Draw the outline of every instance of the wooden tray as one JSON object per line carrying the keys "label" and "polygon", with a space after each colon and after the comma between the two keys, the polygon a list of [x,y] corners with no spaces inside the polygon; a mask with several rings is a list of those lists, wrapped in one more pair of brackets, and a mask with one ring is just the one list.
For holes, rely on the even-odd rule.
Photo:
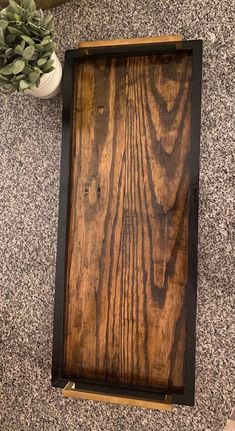
{"label": "wooden tray", "polygon": [[172,38],[164,41],[141,40],[126,42],[108,42],[101,44],[84,44],[77,50],[67,51],[65,60],[64,85],[63,135],[59,221],[52,382],[54,386],[67,387],[64,394],[88,398],[154,407],[156,401],[164,409],[170,402],[193,405],[194,396],[197,231],[199,135],[200,121],[201,69],[202,41],[182,41]]}

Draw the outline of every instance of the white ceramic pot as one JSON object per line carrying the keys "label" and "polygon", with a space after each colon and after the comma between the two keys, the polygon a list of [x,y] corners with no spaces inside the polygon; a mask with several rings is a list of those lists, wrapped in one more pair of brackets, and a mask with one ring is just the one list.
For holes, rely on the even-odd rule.
{"label": "white ceramic pot", "polygon": [[55,52],[54,51],[50,58],[54,60],[53,68],[54,67],[55,68],[52,72],[46,73],[42,75],[40,79],[40,83],[38,88],[34,90],[27,90],[24,92],[35,97],[43,99],[48,99],[54,97],[59,93],[61,88],[62,74],[62,67],[60,62]]}

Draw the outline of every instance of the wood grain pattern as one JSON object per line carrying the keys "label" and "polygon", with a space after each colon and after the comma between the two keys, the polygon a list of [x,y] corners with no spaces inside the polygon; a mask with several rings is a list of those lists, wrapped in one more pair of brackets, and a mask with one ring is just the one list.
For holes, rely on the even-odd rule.
{"label": "wood grain pattern", "polygon": [[68,248],[64,369],[67,374],[121,383],[178,389],[184,387],[185,315],[185,293],[187,278],[188,222],[187,196],[188,188],[188,162],[190,131],[191,93],[191,57],[183,52],[178,54],[86,60],[76,66],[76,79],[74,117],[74,135],[72,153],[71,203]]}

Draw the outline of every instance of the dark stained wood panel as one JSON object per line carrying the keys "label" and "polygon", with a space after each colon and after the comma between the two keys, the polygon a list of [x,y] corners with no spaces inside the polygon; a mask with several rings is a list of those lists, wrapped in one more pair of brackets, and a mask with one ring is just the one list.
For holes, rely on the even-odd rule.
{"label": "dark stained wood panel", "polygon": [[75,70],[74,133],[72,151],[72,162],[66,293],[64,360],[64,374],[97,379],[102,381],[176,389],[184,388],[184,359],[186,330],[185,305],[185,295],[187,279],[188,233],[188,203],[189,171],[188,160],[190,139],[191,87],[192,61],[191,56],[185,53],[83,60],[77,64]]}

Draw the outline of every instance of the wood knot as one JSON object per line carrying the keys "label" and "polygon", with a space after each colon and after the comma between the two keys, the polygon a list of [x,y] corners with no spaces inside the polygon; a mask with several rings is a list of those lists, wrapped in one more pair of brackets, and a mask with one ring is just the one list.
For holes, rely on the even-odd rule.
{"label": "wood knot", "polygon": [[100,199],[101,195],[101,190],[99,184],[99,180],[98,182],[95,176],[92,176],[89,181],[89,182],[85,184],[84,191],[84,195],[85,197],[88,201],[91,206],[95,204]]}

